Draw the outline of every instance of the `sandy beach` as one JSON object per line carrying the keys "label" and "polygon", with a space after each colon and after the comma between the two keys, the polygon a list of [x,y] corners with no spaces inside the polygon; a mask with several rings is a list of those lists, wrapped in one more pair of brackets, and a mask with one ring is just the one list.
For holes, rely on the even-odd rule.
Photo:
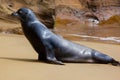
{"label": "sandy beach", "polygon": [[[48,63],[38,62],[37,59],[37,53],[33,50],[31,46],[24,36],[16,35],[6,35],[0,34],[0,73],[0,80],[100,80],[119,80],[120,78],[120,67],[113,66],[109,64],[98,64],[80,63],[64,63],[67,64],[63,66],[59,65],[47,64]],[[88,42],[82,41],[80,41],[76,43],[78,43],[90,47],[107,54],[120,61],[120,45],[107,44],[99,43]]]}

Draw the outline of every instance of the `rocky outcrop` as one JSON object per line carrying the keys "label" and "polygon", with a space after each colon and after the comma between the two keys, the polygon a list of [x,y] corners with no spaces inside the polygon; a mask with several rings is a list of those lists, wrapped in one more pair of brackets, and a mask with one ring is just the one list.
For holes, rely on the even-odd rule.
{"label": "rocky outcrop", "polygon": [[53,13],[54,9],[54,0],[0,0],[1,5],[0,6],[0,14],[1,12],[0,18],[6,20],[6,21],[10,21],[11,23],[11,21],[17,23],[17,21],[12,19],[11,19],[10,15],[12,12],[17,10],[22,7],[27,7],[33,9],[36,14],[36,16],[37,14],[39,18],[47,27],[52,28],[53,28],[54,24],[54,20],[52,15],[55,13]]}
{"label": "rocky outcrop", "polygon": [[1,5],[0,6],[0,23],[1,23],[0,27],[0,31],[3,32],[7,32],[7,31],[11,33],[13,31],[15,34],[16,32],[16,31],[20,34],[22,34],[19,22],[14,18],[9,15],[12,13],[12,12],[17,10],[22,7],[27,7],[33,9],[36,14],[41,21],[42,22],[49,28],[53,28],[55,26],[53,25],[59,23],[64,23],[64,25],[69,24],[73,24],[71,25],[78,24],[85,24],[91,26],[95,26],[100,22],[104,20],[104,21],[108,19],[112,16],[116,15],[120,15],[120,0],[0,0]]}
{"label": "rocky outcrop", "polygon": [[[112,16],[116,15],[120,15],[120,3],[119,5],[120,1],[118,0],[76,0],[72,1],[74,0],[69,0],[69,2],[66,1],[68,0],[55,0],[59,2],[55,3],[57,4],[56,9],[56,17],[62,20],[66,19],[70,20],[74,20],[72,21],[76,20],[77,24],[79,21],[80,25],[81,23],[84,24],[91,26],[95,26],[100,23],[100,22],[104,20],[104,21],[108,19]],[[74,3],[75,2],[77,3]]]}

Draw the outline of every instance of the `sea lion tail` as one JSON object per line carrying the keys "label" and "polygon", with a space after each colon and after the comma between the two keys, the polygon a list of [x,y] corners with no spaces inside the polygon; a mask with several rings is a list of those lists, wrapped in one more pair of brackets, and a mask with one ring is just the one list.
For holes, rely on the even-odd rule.
{"label": "sea lion tail", "polygon": [[113,59],[111,62],[112,65],[115,66],[120,66],[120,62]]}
{"label": "sea lion tail", "polygon": [[95,61],[99,63],[109,64],[107,63],[109,63],[113,65],[114,66],[120,66],[120,62],[118,61],[117,61],[111,57],[105,54],[95,51],[92,55],[94,56],[92,56]]}

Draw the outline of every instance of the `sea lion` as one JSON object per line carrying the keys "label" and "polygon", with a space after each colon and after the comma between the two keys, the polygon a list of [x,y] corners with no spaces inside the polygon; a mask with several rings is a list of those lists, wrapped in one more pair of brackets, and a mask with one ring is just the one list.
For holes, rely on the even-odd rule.
{"label": "sea lion", "polygon": [[35,50],[38,54],[39,55],[38,60],[44,61],[50,63],[63,65],[64,63],[62,62],[78,62],[78,63],[82,62],[99,63],[103,63],[105,64],[110,63],[115,66],[120,65],[120,63],[114,59],[109,56],[104,54],[100,52],[85,46],[77,44],[62,38],[50,31],[45,25],[40,22],[32,11],[33,10],[31,10],[27,8],[22,8],[17,11],[18,12],[13,12],[12,15],[16,16],[20,19],[23,31],[26,37],[29,41]]}

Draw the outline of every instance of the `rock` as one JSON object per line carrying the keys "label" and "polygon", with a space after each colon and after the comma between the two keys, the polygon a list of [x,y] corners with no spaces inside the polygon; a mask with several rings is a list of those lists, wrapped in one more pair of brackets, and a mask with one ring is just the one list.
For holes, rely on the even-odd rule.
{"label": "rock", "polygon": [[[0,21],[1,23],[14,24],[11,26],[0,25],[0,29],[3,29],[4,26],[4,30],[11,29],[13,30],[15,27],[15,29],[20,27],[20,25],[17,19],[10,16],[10,15],[12,12],[17,10],[22,7],[27,7],[32,9],[41,21],[42,22],[49,28],[53,28],[58,26],[53,25],[56,24],[57,19],[58,17],[60,22],[64,21],[64,19],[68,21],[67,22],[66,24],[70,24],[69,23],[73,25],[76,24],[85,24],[91,26],[89,25],[94,24],[96,25],[101,21],[109,19],[111,16],[116,15],[120,15],[120,1],[118,0],[0,0],[0,17]],[[70,23],[73,22],[75,23]]]}

